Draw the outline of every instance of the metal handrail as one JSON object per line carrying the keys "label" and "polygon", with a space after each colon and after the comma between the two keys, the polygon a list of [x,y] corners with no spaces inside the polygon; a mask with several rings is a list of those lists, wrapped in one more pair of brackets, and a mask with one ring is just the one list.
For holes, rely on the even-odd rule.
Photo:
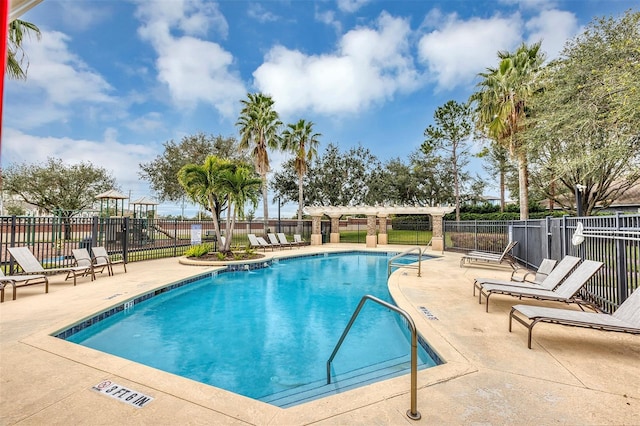
{"label": "metal handrail", "polygon": [[365,302],[370,300],[400,314],[407,322],[411,332],[411,407],[406,413],[409,418],[413,420],[419,420],[422,416],[417,410],[417,333],[415,324],[410,316],[403,310],[389,303],[371,295],[365,295],[362,298],[340,338],[327,362],[327,384],[331,384],[331,364],[338,351],[356,319]]}
{"label": "metal handrail", "polygon": [[[392,257],[388,262],[388,277],[391,273],[391,268],[394,266],[400,266],[402,267],[418,269],[418,277],[422,276],[421,275],[421,263],[423,251],[417,246],[406,250],[406,251]],[[401,264],[393,264],[393,261],[399,258],[418,250],[418,266],[413,265]]]}

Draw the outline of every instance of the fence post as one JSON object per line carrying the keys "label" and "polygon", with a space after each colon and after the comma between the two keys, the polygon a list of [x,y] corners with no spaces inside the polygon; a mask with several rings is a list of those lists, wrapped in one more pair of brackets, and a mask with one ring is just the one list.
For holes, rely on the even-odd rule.
{"label": "fence post", "polygon": [[[616,246],[616,280],[618,284],[617,289],[617,307],[626,300],[628,293],[628,289],[626,269],[626,253],[624,240],[620,238],[616,238],[615,244]],[[616,231],[621,231],[621,218],[620,216],[621,212],[617,211],[615,217],[615,227]],[[618,232],[617,235],[621,235]]]}
{"label": "fence post", "polygon": [[551,258],[551,246],[552,242],[551,223],[551,218],[552,217],[549,216],[545,217],[545,228],[544,232],[546,233],[546,258],[549,259]]}
{"label": "fence post", "polygon": [[[16,238],[16,215],[12,215],[11,220],[10,246],[8,247],[13,247],[15,246]],[[14,260],[12,256],[9,256],[10,260],[10,264],[9,275],[13,275],[14,273],[15,264]]]}
{"label": "fence post", "polygon": [[478,219],[474,220],[474,250],[479,250],[478,245]]}
{"label": "fence post", "polygon": [[124,217],[123,219],[122,230],[122,244],[123,254],[122,252],[124,263],[128,263],[128,251],[129,231],[128,233],[129,225],[129,217]]}
{"label": "fence post", "polygon": [[98,242],[99,218],[98,216],[93,216],[92,219],[91,231],[92,247],[98,246]]}
{"label": "fence post", "polygon": [[174,252],[173,256],[176,257],[177,255],[177,250],[178,232],[177,219],[174,219],[174,240],[173,244]]}
{"label": "fence post", "polygon": [[561,255],[560,259],[563,259],[567,254],[566,237],[567,225],[567,215],[563,215],[562,217],[560,230],[561,248]]}

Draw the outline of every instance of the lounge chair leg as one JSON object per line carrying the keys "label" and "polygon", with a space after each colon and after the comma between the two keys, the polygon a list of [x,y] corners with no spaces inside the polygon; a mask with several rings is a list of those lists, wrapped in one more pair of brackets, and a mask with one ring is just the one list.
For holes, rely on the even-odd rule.
{"label": "lounge chair leg", "polygon": [[512,308],[510,312],[509,319],[509,329],[508,327],[509,332],[512,332],[512,320],[514,312],[514,308]]}

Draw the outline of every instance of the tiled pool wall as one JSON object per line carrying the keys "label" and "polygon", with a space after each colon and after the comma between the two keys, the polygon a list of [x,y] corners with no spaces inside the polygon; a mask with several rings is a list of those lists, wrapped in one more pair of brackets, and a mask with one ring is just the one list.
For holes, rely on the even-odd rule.
{"label": "tiled pool wall", "polygon": [[[248,271],[270,267],[274,263],[278,263],[282,260],[288,260],[312,257],[332,257],[347,254],[352,254],[357,255],[362,254],[389,257],[399,254],[398,252],[373,252],[361,250],[357,251],[346,251],[327,253],[319,253],[294,255],[283,258],[273,258],[260,262],[251,262],[228,265],[226,269],[199,274],[179,281],[149,292],[117,305],[90,318],[81,321],[64,330],[51,334],[55,337],[62,339],[66,339],[82,330],[108,318],[113,315],[128,309],[139,303],[159,295],[203,279],[214,277],[221,273],[243,271]],[[422,337],[418,333],[418,342],[438,365],[444,363],[437,354]],[[406,321],[403,317],[398,316],[404,324],[404,330],[410,331]]]}

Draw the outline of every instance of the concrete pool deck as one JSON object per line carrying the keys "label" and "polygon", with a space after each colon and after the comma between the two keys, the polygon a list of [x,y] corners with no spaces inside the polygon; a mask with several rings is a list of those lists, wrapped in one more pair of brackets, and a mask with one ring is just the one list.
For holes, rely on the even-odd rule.
{"label": "concrete pool deck", "polygon": [[[415,269],[400,269],[392,274],[388,288],[399,306],[412,316],[419,331],[447,363],[418,373],[418,410],[423,418],[413,422],[405,414],[410,407],[408,375],[286,409],[275,407],[55,338],[49,335],[134,296],[216,267],[180,265],[177,258],[130,263],[126,274],[118,267],[113,278],[100,273],[95,282],[79,277],[76,288],[61,275],[50,277],[50,294],[44,294],[44,286],[19,287],[16,301],[11,300],[11,288],[7,288],[4,303],[0,304],[0,425],[198,424],[319,425],[504,424],[543,424],[638,425],[640,420],[640,336],[541,324],[534,329],[533,350],[526,347],[526,328],[514,323],[514,332],[508,333],[508,311],[516,303],[559,306],[555,304],[496,295],[492,297],[489,314],[472,294],[472,281],[477,277],[509,278],[510,269],[491,267],[459,267],[460,253],[430,253],[440,257],[425,261],[420,279]],[[140,409],[90,389],[105,379],[155,398]],[[364,250],[364,245],[332,244],[266,253],[275,257],[323,251]],[[400,252],[407,246],[380,246],[375,250]]]}

